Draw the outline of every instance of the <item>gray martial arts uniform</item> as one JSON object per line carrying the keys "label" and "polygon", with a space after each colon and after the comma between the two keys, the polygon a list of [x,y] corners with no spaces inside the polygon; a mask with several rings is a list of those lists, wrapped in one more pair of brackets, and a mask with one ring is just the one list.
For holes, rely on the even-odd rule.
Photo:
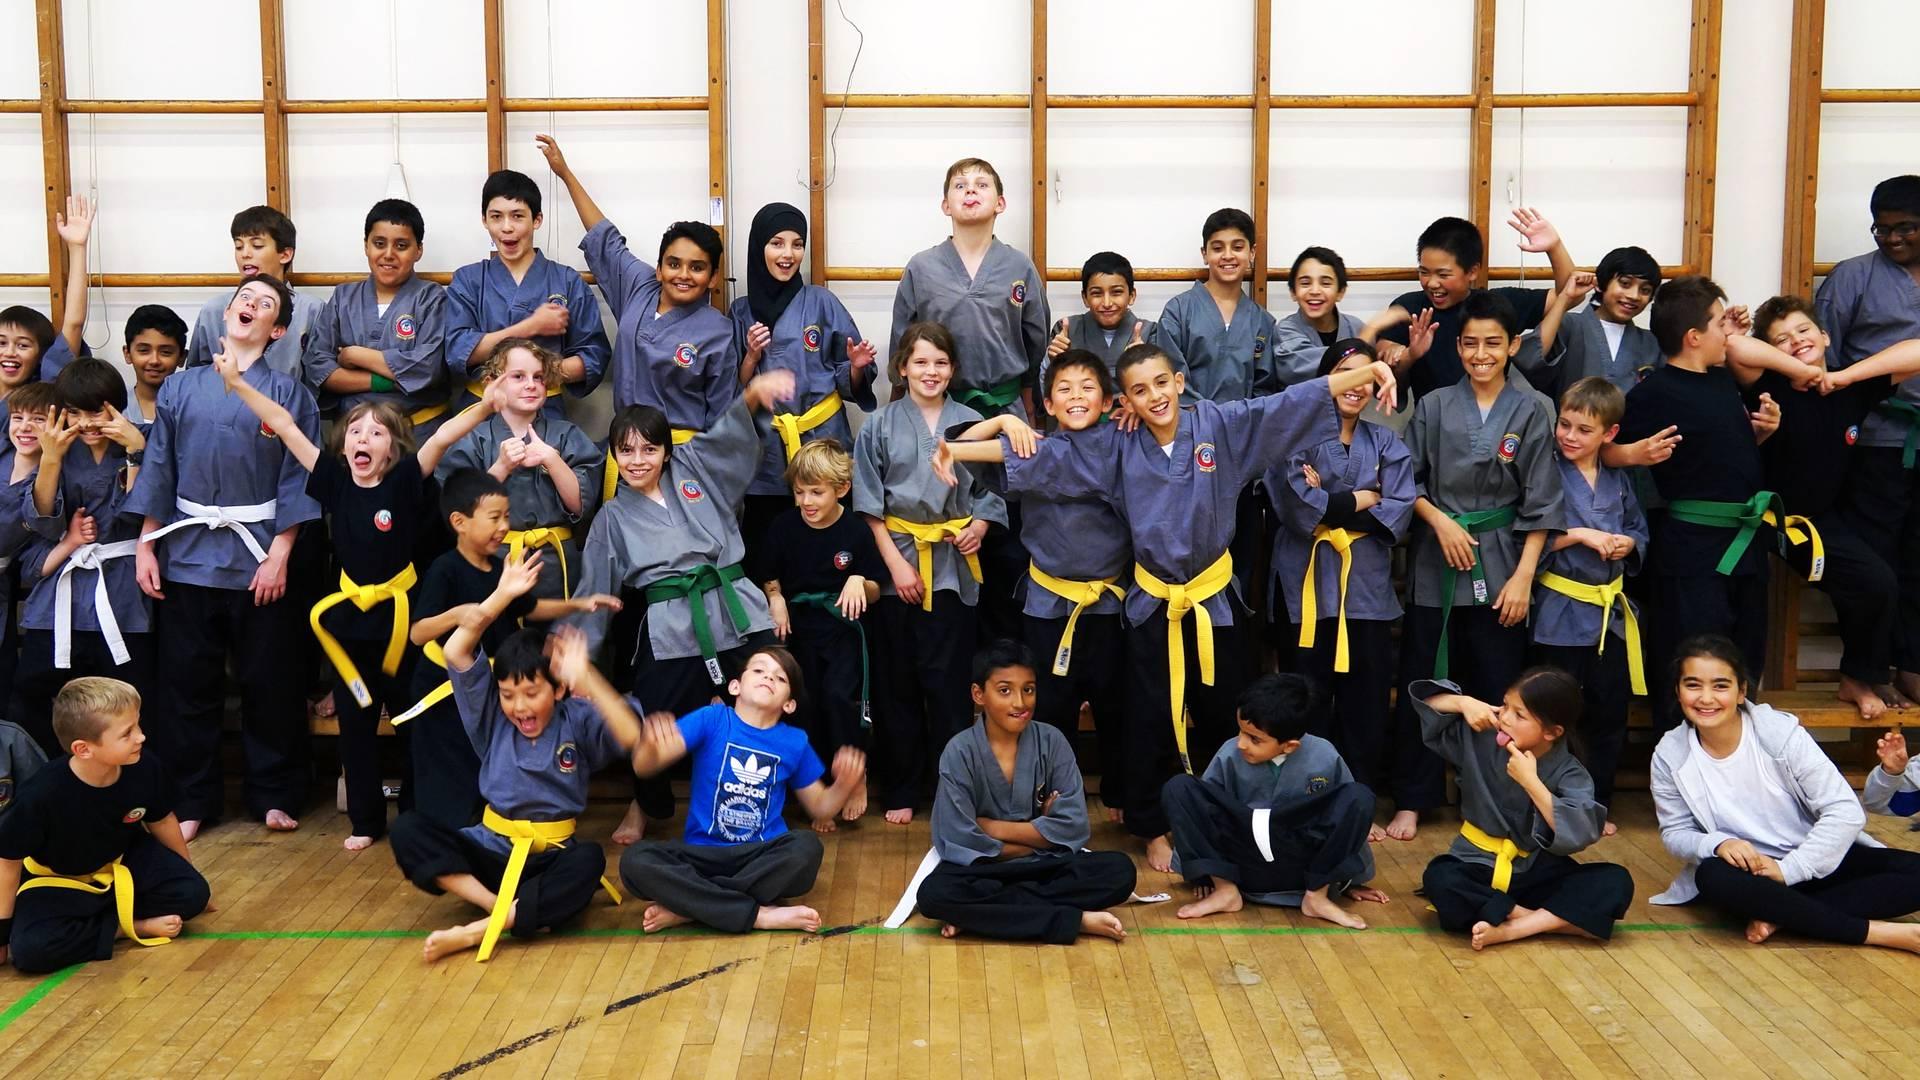
{"label": "gray martial arts uniform", "polygon": [[64,458],[51,512],[44,516],[34,513],[30,494],[25,507],[28,525],[49,543],[58,544],[75,512],[84,508],[96,524],[96,544],[102,548],[83,562],[104,559],[96,566],[84,566],[70,558],[71,573],[59,573],[37,580],[22,610],[19,625],[24,630],[54,631],[58,617],[59,578],[67,576],[72,632],[97,634],[102,629],[95,602],[102,593],[97,585],[104,575],[104,593],[113,609],[109,615],[118,634],[145,634],[150,628],[151,602],[137,586],[133,554],[110,558],[106,547],[139,538],[144,520],[125,509],[131,495],[124,483],[128,466],[124,450],[111,442],[97,462],[90,447],[76,441]]}
{"label": "gray martial arts uniform", "polygon": [[[450,382],[447,367],[446,334],[446,289],[415,274],[399,287],[383,312],[378,305],[376,285],[370,278],[340,286],[312,322],[306,346],[306,382],[317,396],[337,403],[341,418],[362,401],[388,401],[413,421],[416,439],[425,442],[449,415]],[[323,390],[326,379],[341,368],[337,353],[353,345],[380,351],[397,387],[395,391],[371,391],[333,395]]]}
{"label": "gray martial arts uniform", "polygon": [[1597,376],[1605,378],[1624,392],[1632,389],[1645,374],[1665,362],[1665,357],[1650,331],[1632,323],[1625,324],[1617,351],[1612,346],[1595,302],[1585,307],[1565,314],[1556,338],[1551,377],[1544,373],[1533,377],[1539,388],[1557,401],[1566,388],[1583,378]]}
{"label": "gray martial arts uniform", "polygon": [[[579,245],[616,320],[611,366],[612,392],[616,410],[635,404],[651,405],[665,414],[672,428],[704,432],[739,394],[738,359],[731,322],[703,297],[697,302],[659,312],[662,290],[654,267],[632,253],[622,233],[608,220],[602,220],[583,236]],[[598,383],[600,374],[592,371],[581,387],[589,392]]]}
{"label": "gray martial arts uniform", "polygon": [[[1879,250],[1836,263],[1815,296],[1817,320],[1832,342],[1830,367],[1837,369],[1853,364],[1902,341],[1920,338],[1920,282]],[[1872,412],[1861,425],[1857,446],[1901,448],[1920,421],[1884,408]],[[1896,384],[1895,399],[1920,408],[1920,379],[1906,379]]]}
{"label": "gray martial arts uniform", "polygon": [[[312,322],[323,308],[322,301],[294,290],[293,314],[284,334],[268,346],[263,355],[266,365],[305,384],[306,339]],[[225,333],[225,313],[238,287],[207,300],[195,317],[182,370],[209,364]]]}
{"label": "gray martial arts uniform", "polygon": [[1336,328],[1330,341],[1324,340],[1302,311],[1297,310],[1276,322],[1272,344],[1272,368],[1276,381],[1283,386],[1290,386],[1314,377],[1328,346],[1337,341],[1358,337],[1364,324],[1361,320],[1335,308]]}
{"label": "gray martial arts uniform", "polygon": [[[1600,585],[1640,572],[1649,540],[1648,525],[1625,473],[1599,465],[1591,486],[1577,467],[1555,453],[1554,460],[1562,482],[1564,529],[1586,528],[1632,537],[1636,545],[1624,560],[1608,561],[1583,543],[1544,553],[1539,569],[1585,584]],[[1600,641],[1602,623],[1606,621],[1612,641],[1611,647],[1624,647],[1625,620],[1616,606],[1609,620],[1599,606],[1579,601],[1537,584],[1532,612],[1533,640],[1544,645],[1595,647]]]}
{"label": "gray martial arts uniform", "polygon": [[[1416,493],[1409,450],[1392,431],[1363,417],[1355,425],[1351,445],[1334,438],[1293,455],[1285,466],[1268,472],[1265,483],[1281,526],[1274,534],[1271,563],[1288,622],[1300,625],[1303,588],[1311,555],[1315,573],[1316,619],[1338,618],[1343,612],[1346,619],[1391,622],[1403,613],[1392,582],[1392,550],[1409,528]],[[1321,545],[1315,553],[1315,531],[1323,524],[1359,535],[1350,548],[1351,564],[1342,590],[1342,561],[1336,548]],[[1377,492],[1382,500],[1367,511],[1353,512],[1353,494],[1363,491]],[[1303,471],[1309,465],[1319,474],[1319,487],[1308,485]]]}
{"label": "gray martial arts uniform", "polygon": [[1219,308],[1203,280],[1169,300],[1161,314],[1160,329],[1184,357],[1187,379],[1184,403],[1206,400],[1222,403],[1267,394],[1281,388],[1274,371],[1272,350],[1277,324],[1272,314],[1241,292],[1230,325],[1223,322]]}
{"label": "gray martial arts uniform", "polygon": [[0,815],[4,815],[11,806],[19,786],[47,763],[47,756],[38,744],[19,725],[0,719]]}
{"label": "gray martial arts uniform", "polygon": [[[1178,346],[1156,321],[1140,318],[1129,309],[1112,332],[1105,331],[1090,312],[1067,318],[1069,347],[1090,351],[1101,359],[1111,374],[1117,374],[1118,357],[1131,346],[1135,325],[1140,325],[1142,343],[1157,346],[1167,353],[1178,371],[1185,360]],[[1045,372],[1050,371],[1052,357],[1043,367],[1043,381],[1035,396],[1043,396],[1045,389]]]}
{"label": "gray martial arts uniform", "polygon": [[[914,401],[909,396],[884,406],[867,420],[855,441],[852,510],[880,520],[890,515],[919,524],[934,524],[971,517],[1004,526],[1008,523],[1006,501],[980,481],[949,487],[933,473],[930,462],[937,440]],[[934,543],[931,547],[932,578],[924,583],[929,593],[952,591],[968,607],[978,603],[980,588],[965,559],[950,543]],[[936,428],[942,433],[982,421],[980,414],[950,398],[944,402]],[[901,532],[890,535],[901,556],[915,568],[921,565],[915,538]],[[880,582],[882,596],[896,595],[891,579]]]}
{"label": "gray martial arts uniform", "polygon": [[[548,302],[565,305],[571,315],[565,333],[535,338],[536,343],[564,358],[579,356],[586,372],[582,381],[570,385],[576,396],[583,396],[603,377],[609,358],[610,349],[598,300],[576,270],[551,260],[537,249],[526,273],[518,283],[496,254],[457,269],[448,288],[447,365],[455,387],[454,408],[461,409],[477,400],[475,389],[488,356],[472,354],[485,335],[514,325]],[[561,411],[555,387],[550,387],[545,412],[558,417]]]}
{"label": "gray martial arts uniform", "polygon": [[[550,476],[541,468],[524,467],[513,470],[506,478],[510,508],[509,528],[515,532],[558,527],[564,527],[575,534],[554,546],[529,546],[524,553],[542,552],[540,579],[532,594],[538,599],[555,599],[587,594],[583,581],[581,523],[589,518],[599,500],[604,455],[579,428],[545,410],[535,417],[530,430],[558,453],[577,478],[580,496],[579,512],[568,512]],[[515,437],[505,417],[495,413],[447,451],[434,475],[443,483],[457,469],[472,468],[487,471],[499,458],[501,443]],[[514,544],[512,535],[499,554],[503,559]]]}
{"label": "gray martial arts uniform", "polygon": [[970,275],[951,238],[912,256],[903,272],[894,300],[888,353],[890,357],[904,332],[913,322],[941,322],[953,335],[960,355],[956,357],[952,396],[988,416],[1008,412],[1026,419],[1018,390],[1032,386],[1043,361],[1052,332],[1044,279],[1026,254],[993,239],[975,275]]}
{"label": "gray martial arts uniform", "polygon": [[[842,400],[842,408],[815,427],[799,434],[802,445],[831,436],[849,451],[854,443],[849,411],[856,406],[871,413],[876,407],[873,385],[877,369],[888,361],[883,356],[862,372],[855,373],[846,347],[863,339],[844,305],[828,289],[806,284],[795,293],[771,329],[771,338],[756,373],[786,371],[795,375],[794,398],[772,403],[769,416],[755,416],[764,448],[761,464],[748,491],[750,495],[790,496],[784,473],[788,460],[783,441],[773,429],[771,415],[802,415],[836,392]],[[747,297],[737,298],[731,309],[732,334],[742,348],[755,319]]]}

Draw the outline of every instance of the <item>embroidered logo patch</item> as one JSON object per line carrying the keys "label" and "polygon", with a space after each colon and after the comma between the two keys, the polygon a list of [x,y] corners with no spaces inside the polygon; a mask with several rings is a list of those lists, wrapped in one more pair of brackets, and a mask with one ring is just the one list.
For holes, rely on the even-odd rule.
{"label": "embroidered logo patch", "polygon": [[1022,307],[1027,297],[1027,286],[1023,279],[1012,283],[1010,291],[1010,300],[1013,306]]}
{"label": "embroidered logo patch", "polygon": [[818,352],[822,344],[822,332],[820,327],[816,325],[810,325],[803,330],[803,342],[805,350],[811,352]]}
{"label": "embroidered logo patch", "polygon": [[848,551],[838,551],[833,557],[833,565],[836,570],[845,570],[850,566],[851,560],[851,553]]}
{"label": "embroidered logo patch", "polygon": [[563,774],[571,774],[575,772],[578,764],[578,752],[576,746],[573,742],[565,742],[558,747],[556,753],[556,760],[558,767]]}
{"label": "embroidered logo patch", "polygon": [[1217,463],[1217,455],[1215,445],[1209,442],[1205,442],[1197,445],[1195,449],[1195,462],[1200,472],[1211,473],[1215,471]]}
{"label": "embroidered logo patch", "polygon": [[1858,425],[1853,425],[1848,427],[1845,433],[1845,442],[1849,447],[1856,443],[1859,436],[1860,430]]}
{"label": "embroidered logo patch", "polygon": [[146,812],[146,807],[137,807],[128,811],[123,817],[123,823],[128,824],[132,824],[141,820],[144,816]]}
{"label": "embroidered logo patch", "polygon": [[681,482],[680,489],[684,499],[691,502],[696,502],[704,499],[704,491],[697,481],[690,479]]}
{"label": "embroidered logo patch", "polygon": [[14,791],[14,783],[11,777],[0,778],[0,810],[3,810],[12,803]]}
{"label": "embroidered logo patch", "polygon": [[1254,345],[1253,354],[1255,358],[1262,356],[1266,347],[1267,339],[1265,335],[1256,335],[1254,339]]}
{"label": "embroidered logo patch", "polygon": [[1307,786],[1307,790],[1309,794],[1317,794],[1324,791],[1329,787],[1331,782],[1329,777],[1324,776],[1314,776],[1309,779]]}
{"label": "embroidered logo patch", "polygon": [[403,341],[410,341],[416,336],[417,326],[415,318],[410,314],[402,314],[396,319],[394,324],[396,337]]}
{"label": "embroidered logo patch", "polygon": [[1514,433],[1506,433],[1501,440],[1497,452],[1500,461],[1504,463],[1512,463],[1517,455],[1520,441],[1518,435]]}
{"label": "embroidered logo patch", "polygon": [[262,421],[259,426],[259,433],[264,437],[277,440],[278,437],[266,422]]}
{"label": "embroidered logo patch", "polygon": [[564,294],[558,293],[553,293],[547,297],[545,303],[550,304],[556,304],[562,306],[568,306],[568,299]]}
{"label": "embroidered logo patch", "polygon": [[393,524],[393,517],[390,510],[384,508],[377,511],[373,517],[373,523],[376,529],[383,533],[391,531]]}
{"label": "embroidered logo patch", "polygon": [[690,368],[697,358],[697,351],[694,345],[690,343],[681,343],[674,349],[673,360],[676,365],[682,368]]}

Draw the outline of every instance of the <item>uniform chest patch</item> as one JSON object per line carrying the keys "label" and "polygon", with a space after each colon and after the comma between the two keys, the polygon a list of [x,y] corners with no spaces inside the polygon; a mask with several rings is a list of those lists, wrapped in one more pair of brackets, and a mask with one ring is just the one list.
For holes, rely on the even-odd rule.
{"label": "uniform chest patch", "polygon": [[684,342],[677,345],[673,353],[673,361],[679,368],[690,368],[697,359],[697,350],[693,344]]}
{"label": "uniform chest patch", "polygon": [[560,771],[564,774],[571,774],[576,771],[578,764],[578,752],[574,742],[564,742],[556,749],[556,763]]}
{"label": "uniform chest patch", "polygon": [[266,422],[262,421],[259,426],[259,434],[265,438],[277,440],[278,437]]}
{"label": "uniform chest patch", "polygon": [[850,566],[851,560],[851,552],[843,550],[835,553],[833,557],[833,565],[836,570],[845,570]]}
{"label": "uniform chest patch", "polygon": [[1016,307],[1022,307],[1027,297],[1027,286],[1023,279],[1012,283],[1010,290],[1010,303]]}
{"label": "uniform chest patch", "polygon": [[1845,444],[1852,447],[1857,441],[1859,436],[1860,430],[1858,425],[1852,425],[1847,428],[1844,434]]}
{"label": "uniform chest patch", "polygon": [[128,824],[132,824],[138,822],[143,819],[146,813],[146,807],[135,807],[127,812],[123,817],[123,823]]}
{"label": "uniform chest patch", "polygon": [[1330,778],[1325,776],[1314,776],[1309,779],[1307,785],[1307,794],[1317,794],[1326,790],[1331,784]]}
{"label": "uniform chest patch", "polygon": [[822,342],[822,332],[820,327],[816,325],[810,325],[803,330],[803,344],[806,351],[816,352],[820,350]]}
{"label": "uniform chest patch", "polygon": [[558,293],[553,293],[547,297],[545,303],[550,304],[556,304],[562,306],[568,306],[568,299],[564,294]]}
{"label": "uniform chest patch", "polygon": [[415,318],[410,314],[401,314],[395,321],[394,325],[396,338],[403,341],[410,341],[415,338],[417,331],[417,324]]}
{"label": "uniform chest patch", "polygon": [[390,510],[383,508],[374,513],[373,522],[376,529],[383,533],[391,531],[393,524],[393,516]]}
{"label": "uniform chest patch", "polygon": [[1497,450],[1497,455],[1502,463],[1511,463],[1515,460],[1520,443],[1519,435],[1512,433],[1507,433],[1502,437]]}
{"label": "uniform chest patch", "polygon": [[1194,458],[1197,467],[1201,472],[1210,473],[1215,471],[1217,464],[1217,454],[1215,445],[1209,442],[1202,442],[1195,447]]}
{"label": "uniform chest patch", "polygon": [[13,800],[14,790],[14,783],[11,777],[0,777],[0,810],[7,808]]}
{"label": "uniform chest patch", "polygon": [[1253,354],[1256,359],[1263,355],[1267,344],[1267,338],[1263,335],[1256,335],[1254,339],[1254,345]]}
{"label": "uniform chest patch", "polygon": [[684,481],[680,485],[680,491],[684,499],[690,502],[696,502],[704,499],[704,491],[697,481],[689,479]]}

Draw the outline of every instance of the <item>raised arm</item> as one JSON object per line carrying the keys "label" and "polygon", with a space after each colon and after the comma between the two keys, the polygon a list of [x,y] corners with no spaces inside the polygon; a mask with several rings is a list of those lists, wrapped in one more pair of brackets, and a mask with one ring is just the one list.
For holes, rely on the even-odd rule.
{"label": "raised arm", "polygon": [[578,628],[561,627],[554,630],[547,641],[547,654],[555,675],[571,694],[587,699],[594,707],[613,738],[625,750],[634,751],[642,734],[640,721],[625,697],[616,691],[591,662],[585,636]]}
{"label": "raised arm", "polygon": [[60,333],[72,355],[80,356],[89,298],[87,252],[94,211],[91,201],[84,196],[68,195],[65,213],[55,215],[55,229],[65,244],[68,262],[65,303]]}
{"label": "raised arm", "polygon": [[503,382],[497,380],[488,384],[477,404],[460,411],[445,421],[432,437],[419,447],[417,454],[419,470],[423,476],[432,477],[444,456],[449,450],[497,411],[499,399],[504,395]]}
{"label": "raised arm", "polygon": [[235,360],[227,353],[225,339],[221,338],[221,350],[214,355],[212,362],[229,391],[236,394],[260,420],[280,438],[284,447],[306,471],[311,472],[318,461],[320,449],[307,435],[291,412],[246,382]]}
{"label": "raised arm", "polygon": [[470,668],[475,661],[477,647],[486,629],[501,616],[512,602],[532,589],[539,576],[540,552],[518,559],[510,556],[505,560],[498,585],[486,599],[471,607],[461,606],[458,626],[444,644],[444,653],[450,670]]}
{"label": "raised arm", "polygon": [[1907,339],[1844,368],[1829,372],[1822,380],[1821,391],[1826,392],[1883,377],[1898,383],[1920,373],[1920,339]]}
{"label": "raised arm", "polygon": [[843,746],[837,753],[831,767],[834,783],[830,786],[820,779],[794,791],[794,795],[812,819],[817,820],[832,818],[865,783],[865,754],[853,746]]}
{"label": "raised arm", "polygon": [[1524,252],[1547,254],[1553,271],[1556,290],[1566,290],[1576,269],[1574,262],[1557,230],[1544,215],[1531,208],[1519,208],[1514,213],[1508,224],[1523,237],[1520,248]]}
{"label": "raised arm", "polygon": [[582,183],[566,161],[556,139],[546,134],[536,134],[535,139],[552,172],[566,187],[583,229],[588,231],[605,219],[605,215],[590,196]]}

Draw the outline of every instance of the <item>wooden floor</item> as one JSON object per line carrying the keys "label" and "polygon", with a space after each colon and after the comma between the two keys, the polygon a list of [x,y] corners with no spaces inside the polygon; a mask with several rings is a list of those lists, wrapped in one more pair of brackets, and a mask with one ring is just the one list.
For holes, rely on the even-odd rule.
{"label": "wooden floor", "polygon": [[[1670,875],[1644,793],[1623,796],[1623,831],[1596,852],[1633,870],[1639,897],[1611,946],[1536,940],[1475,955],[1463,939],[1441,934],[1411,888],[1450,830],[1436,823],[1414,842],[1380,847],[1381,883],[1396,898],[1390,907],[1365,906],[1376,929],[1359,934],[1303,922],[1294,911],[1258,908],[1196,926],[1174,918],[1174,903],[1123,909],[1130,940],[1052,947],[942,941],[923,918],[896,932],[878,927],[928,843],[924,823],[898,830],[873,819],[830,838],[820,882],[809,898],[832,929],[819,935],[639,934],[639,907],[597,900],[579,931],[530,944],[508,941],[486,966],[462,957],[430,967],[419,960],[422,933],[472,916],[457,900],[428,897],[402,882],[384,844],[354,856],[339,849],[345,819],[317,813],[293,836],[228,824],[194,845],[220,910],[195,921],[184,939],[152,950],[121,945],[113,960],[42,978],[0,974],[0,1076],[535,1076],[780,1077],[1485,1076],[1800,1077],[1915,1075],[1911,1018],[1920,1012],[1920,957],[1783,940],[1753,948],[1702,911],[1646,906]],[[605,836],[619,807],[597,803],[581,833]],[[1873,829],[1890,844],[1915,846],[1903,823],[1876,819]],[[1140,891],[1179,890],[1172,880],[1147,872]],[[1101,825],[1095,846],[1123,845],[1117,829]]]}

